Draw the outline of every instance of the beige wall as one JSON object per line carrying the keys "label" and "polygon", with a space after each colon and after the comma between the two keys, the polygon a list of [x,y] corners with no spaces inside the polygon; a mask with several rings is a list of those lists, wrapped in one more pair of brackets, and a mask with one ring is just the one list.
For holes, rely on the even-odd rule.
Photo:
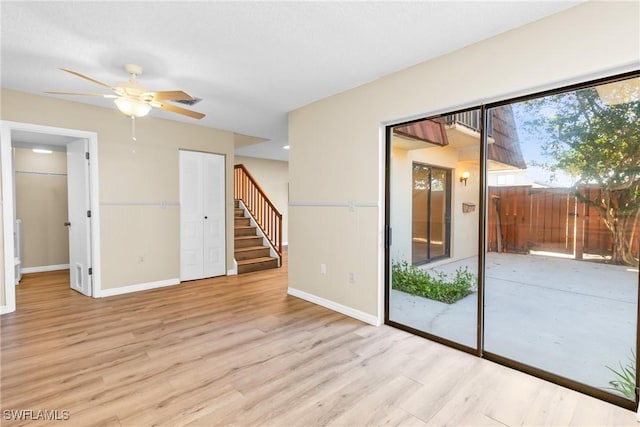
{"label": "beige wall", "polygon": [[248,169],[252,176],[254,177],[283,216],[283,242],[285,245],[288,241],[288,184],[289,180],[288,175],[288,162],[282,161],[255,158],[249,157],[235,156],[235,164],[244,164]]}
{"label": "beige wall", "polygon": [[[103,108],[2,89],[2,119],[19,122],[96,132],[98,136],[98,151],[102,288],[106,289],[179,278],[179,194],[178,175],[179,169],[178,152],[179,148],[226,154],[227,219],[233,220],[233,136],[231,132],[198,126],[196,120],[193,124],[153,117],[171,117],[170,113],[158,112],[136,121],[136,142],[131,139],[131,121],[113,108]],[[227,269],[233,268],[233,226],[227,228]]]}
{"label": "beige wall", "polygon": [[66,152],[55,151],[50,154],[39,154],[25,148],[14,148],[14,154],[16,201],[16,217],[22,221],[22,243],[23,247],[22,268],[60,265],[69,263],[69,250],[68,231],[64,224],[67,220],[67,181]]}
{"label": "beige wall", "polygon": [[[382,265],[384,199],[382,125],[527,93],[592,78],[605,76],[615,71],[637,69],[640,58],[640,4],[636,2],[588,2],[558,14],[320,101],[291,112],[289,116],[290,168],[289,249],[289,287],[372,316],[381,316],[383,271]],[[348,283],[348,272],[356,273],[356,284]],[[320,274],[319,265],[327,262],[327,274]],[[339,204],[356,202],[353,211]]]}

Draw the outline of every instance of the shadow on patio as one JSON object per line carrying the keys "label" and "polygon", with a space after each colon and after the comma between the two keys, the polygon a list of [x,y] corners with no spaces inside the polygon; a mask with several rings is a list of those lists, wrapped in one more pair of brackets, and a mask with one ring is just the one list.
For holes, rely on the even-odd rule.
{"label": "shadow on patio", "polygon": [[[619,362],[626,363],[636,342],[636,324],[638,270],[629,267],[533,255],[522,255],[490,252],[486,258],[485,315],[485,350],[593,386],[603,388],[614,378],[606,366],[617,367]],[[390,300],[390,317],[395,321],[476,348],[477,292],[451,305],[393,290]],[[450,274],[460,267],[468,267],[470,271],[477,273],[477,257],[473,257],[432,268]]]}

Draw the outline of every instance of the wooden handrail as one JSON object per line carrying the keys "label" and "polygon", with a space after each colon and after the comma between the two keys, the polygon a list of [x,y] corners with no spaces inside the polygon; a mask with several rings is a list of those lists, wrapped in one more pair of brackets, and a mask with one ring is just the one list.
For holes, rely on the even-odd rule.
{"label": "wooden handrail", "polygon": [[269,241],[280,258],[282,257],[282,215],[268,197],[265,192],[243,164],[234,165],[234,198],[242,201],[267,239]]}

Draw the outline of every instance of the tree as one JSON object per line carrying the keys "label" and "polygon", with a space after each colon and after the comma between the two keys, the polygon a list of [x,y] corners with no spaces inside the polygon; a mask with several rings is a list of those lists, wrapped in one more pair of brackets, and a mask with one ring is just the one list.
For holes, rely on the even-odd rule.
{"label": "tree", "polygon": [[[542,150],[552,161],[548,166],[552,169],[561,169],[575,177],[573,190],[578,200],[592,206],[598,211],[611,234],[613,249],[611,262],[617,264],[638,265],[638,261],[632,253],[632,242],[640,209],[640,104],[638,100],[638,77],[618,83],[559,94],[525,102],[523,106],[529,117],[526,124],[529,131],[534,129],[543,137]],[[587,198],[583,190],[587,185],[601,189],[597,198]],[[599,92],[609,94],[611,100],[604,102]]]}

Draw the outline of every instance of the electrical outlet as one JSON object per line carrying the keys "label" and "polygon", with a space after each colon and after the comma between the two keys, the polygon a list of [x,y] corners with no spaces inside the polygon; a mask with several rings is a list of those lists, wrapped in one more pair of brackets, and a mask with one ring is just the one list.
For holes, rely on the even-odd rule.
{"label": "electrical outlet", "polygon": [[356,281],[355,273],[353,272],[349,272],[349,283],[354,284]]}
{"label": "electrical outlet", "polygon": [[322,263],[320,266],[320,273],[324,275],[325,273],[326,275],[326,264]]}

